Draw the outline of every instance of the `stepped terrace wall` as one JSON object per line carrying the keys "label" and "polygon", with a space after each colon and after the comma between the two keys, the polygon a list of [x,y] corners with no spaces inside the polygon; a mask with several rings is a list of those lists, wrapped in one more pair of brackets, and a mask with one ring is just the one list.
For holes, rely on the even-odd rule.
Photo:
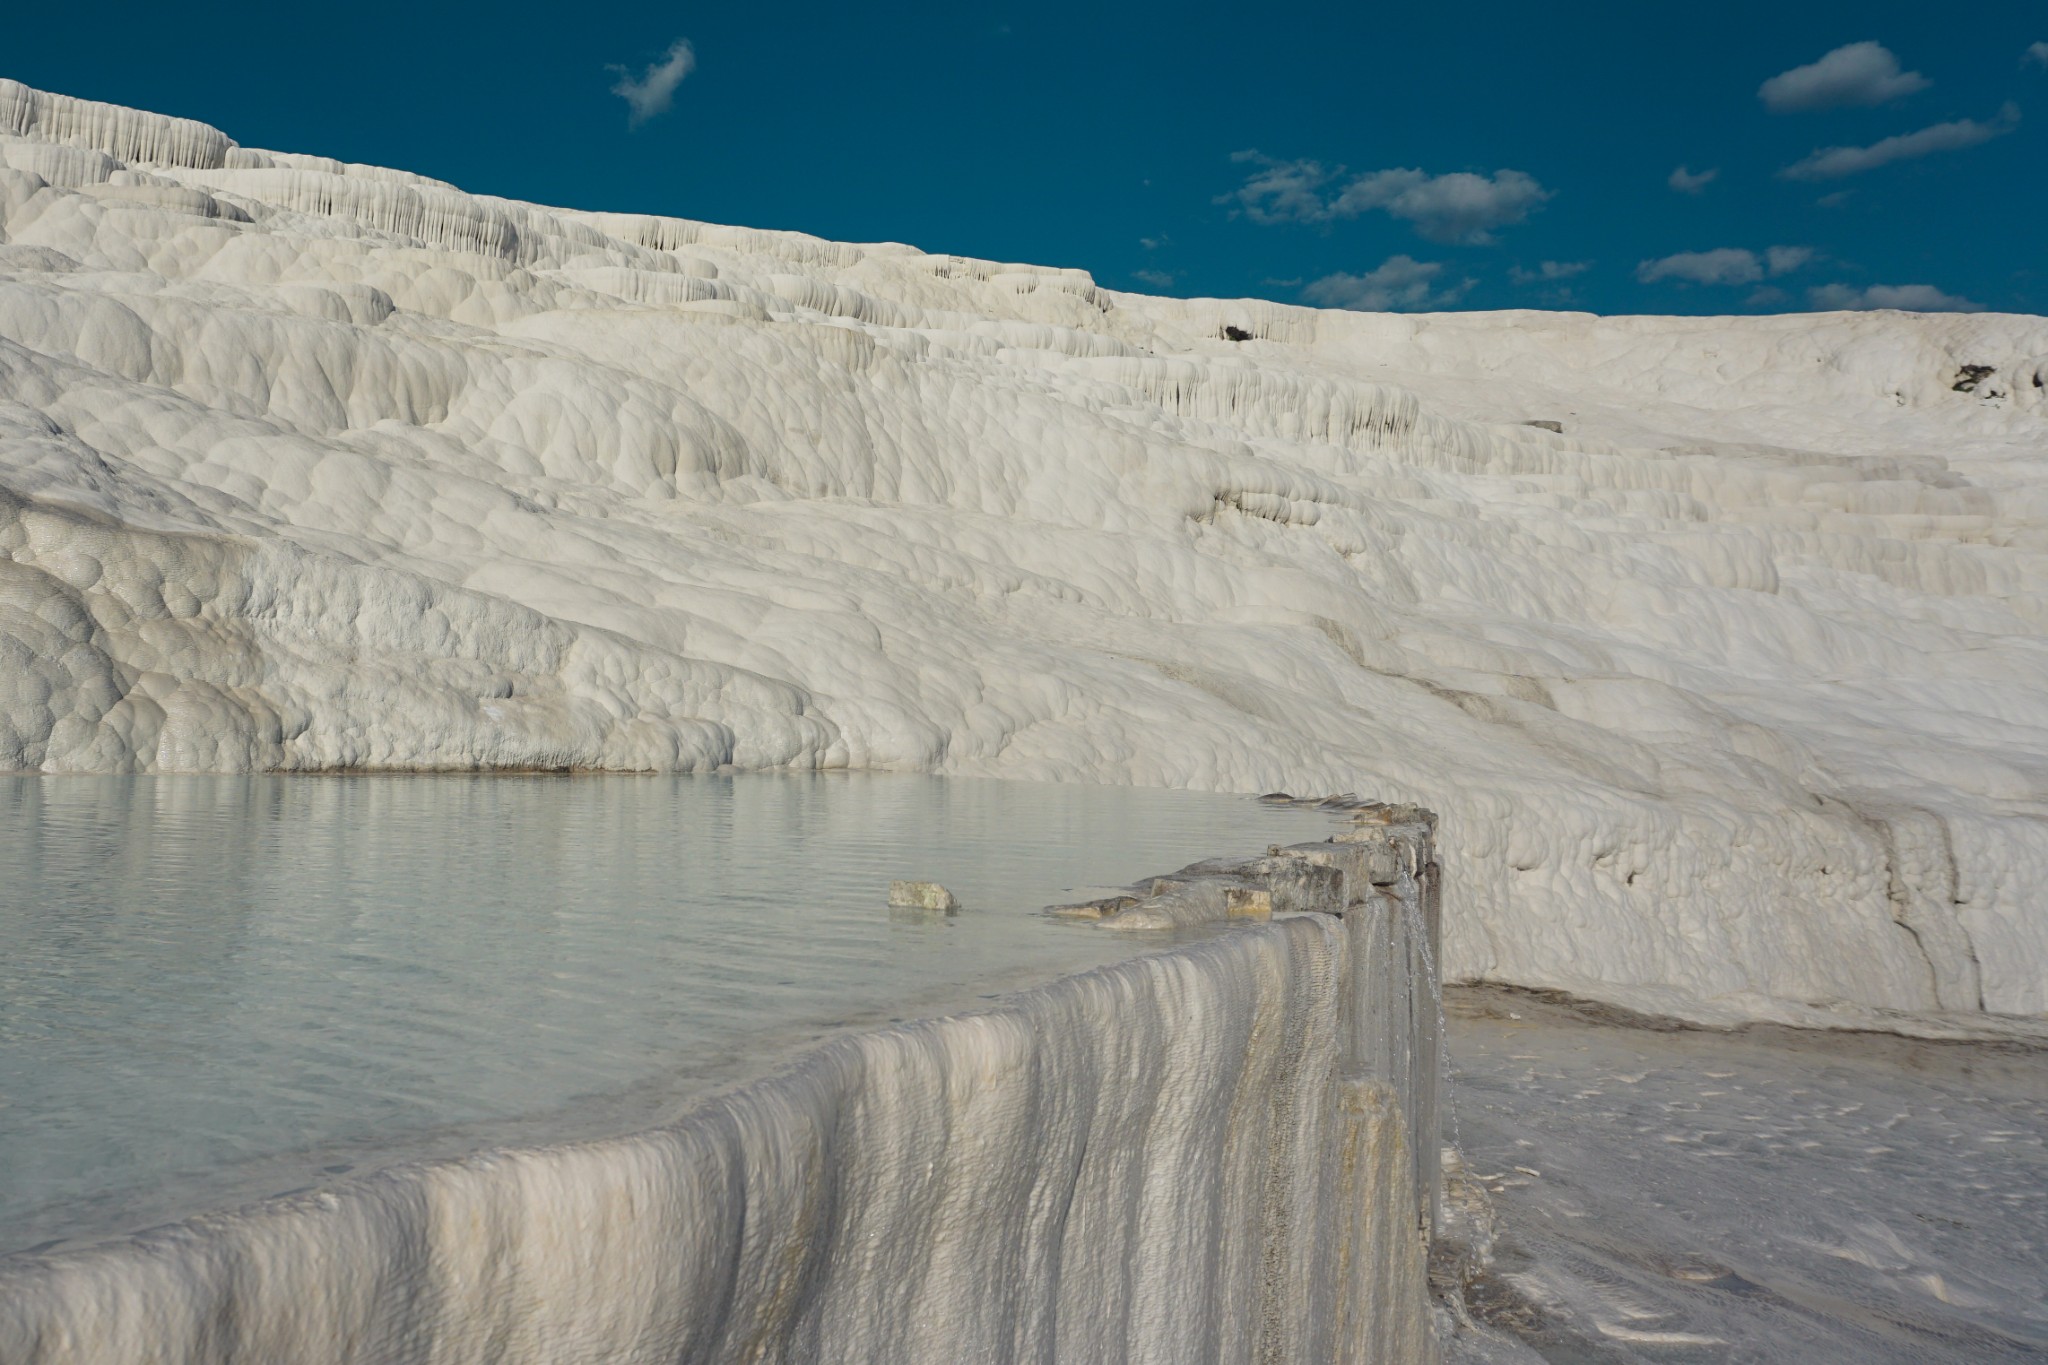
{"label": "stepped terrace wall", "polygon": [[0,1359],[15,1365],[136,1362],[1003,1361],[1425,1361],[1435,1358],[1424,1269],[1435,1182],[1435,865],[1428,818],[1376,807],[1336,841],[1184,870],[1103,916],[1233,917],[1251,922],[1197,942],[1018,993],[991,1010],[850,1036],[813,1051],[790,1070],[710,1101],[677,1125],[624,1138],[421,1164],[80,1252],[0,1262]]}

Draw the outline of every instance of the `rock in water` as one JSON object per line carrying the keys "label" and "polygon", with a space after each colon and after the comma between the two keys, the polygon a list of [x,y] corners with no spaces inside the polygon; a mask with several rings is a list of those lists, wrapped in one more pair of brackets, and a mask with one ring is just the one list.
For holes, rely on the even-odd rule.
{"label": "rock in water", "polygon": [[947,888],[935,882],[896,880],[890,884],[889,903],[892,907],[915,909],[950,914],[958,913],[960,903]]}

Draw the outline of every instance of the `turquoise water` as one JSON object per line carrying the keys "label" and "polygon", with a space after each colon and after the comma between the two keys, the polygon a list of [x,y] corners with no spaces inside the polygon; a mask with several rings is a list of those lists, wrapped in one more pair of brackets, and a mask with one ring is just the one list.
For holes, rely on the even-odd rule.
{"label": "turquoise water", "polygon": [[[988,992],[1115,960],[1159,942],[1046,919],[1040,907],[1205,857],[1323,836],[1325,818],[1228,795],[841,773],[723,777],[0,777],[0,1252],[87,1238],[318,1182],[370,1164],[516,1141],[617,1132],[660,1120],[709,1088],[771,1066],[803,1043],[839,1028],[962,1007]],[[953,919],[891,916],[886,885],[899,876],[944,881],[966,908]]]}

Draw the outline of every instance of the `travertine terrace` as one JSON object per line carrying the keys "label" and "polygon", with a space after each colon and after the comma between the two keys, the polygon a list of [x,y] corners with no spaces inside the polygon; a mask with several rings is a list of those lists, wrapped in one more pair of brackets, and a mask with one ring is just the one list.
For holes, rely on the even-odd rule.
{"label": "travertine terrace", "polygon": [[1192,866],[1127,899],[1124,916],[1167,902],[1177,918],[1218,918],[1234,894],[1261,893],[1260,923],[1014,994],[988,1010],[844,1036],[659,1128],[618,1138],[411,1164],[83,1250],[0,1259],[0,1359],[30,1365],[243,1361],[392,1362],[1062,1361],[1283,1362],[1426,1365],[1441,1358],[1424,1266],[1437,1212],[1440,997],[1432,966],[1440,874],[1428,812],[1369,805],[1336,840]]}
{"label": "travertine terrace", "polygon": [[1406,317],[1112,293],[1083,274],[669,219],[513,204],[397,171],[241,147],[212,127],[0,84],[0,767],[36,771],[865,766],[1039,779],[1385,795],[1440,809],[1448,861],[1447,974],[1546,986],[1708,1018],[2048,1012],[2048,319],[1884,313],[1690,320],[1523,313]]}

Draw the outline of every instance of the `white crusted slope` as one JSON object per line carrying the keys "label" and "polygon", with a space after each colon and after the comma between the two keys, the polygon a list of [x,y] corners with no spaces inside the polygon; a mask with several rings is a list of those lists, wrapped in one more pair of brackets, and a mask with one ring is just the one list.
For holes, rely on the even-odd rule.
{"label": "white crusted slope", "polygon": [[1870,314],[1699,320],[1498,313],[1414,318],[1111,294],[1081,274],[663,219],[560,211],[465,194],[414,175],[236,147],[211,128],[0,86],[0,598],[0,766],[40,770],[857,765],[1061,780],[1398,795],[1442,810],[1450,875],[1447,969],[1701,1015],[2048,1008],[2048,320]]}
{"label": "white crusted slope", "polygon": [[855,1035],[821,1048],[793,1070],[707,1105],[673,1127],[613,1140],[410,1167],[75,1254],[0,1262],[0,1358],[17,1365],[288,1361],[372,1365],[565,1365],[569,1362],[1104,1361],[1182,1365],[1252,1361],[1426,1364],[1434,1359],[1415,1191],[1396,1091],[1340,1071],[1345,935],[1327,916],[1306,916],[1052,983],[979,1014]]}

